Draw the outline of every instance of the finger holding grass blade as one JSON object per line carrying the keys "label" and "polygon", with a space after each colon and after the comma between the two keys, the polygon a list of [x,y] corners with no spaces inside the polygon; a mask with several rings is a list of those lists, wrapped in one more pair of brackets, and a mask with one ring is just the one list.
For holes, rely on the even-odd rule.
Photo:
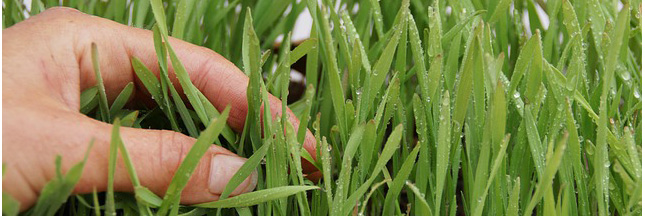
{"label": "finger holding grass blade", "polygon": [[[74,193],[90,193],[95,186],[100,191],[106,190],[107,160],[102,152],[108,152],[111,126],[84,116],[78,112],[80,91],[95,85],[98,80],[104,84],[108,103],[113,103],[123,88],[132,81],[135,85],[132,95],[126,107],[137,106],[132,101],[150,100],[141,81],[135,78],[130,57],[136,57],[157,76],[159,75],[151,31],[128,27],[108,20],[83,14],[75,10],[64,8],[55,8],[46,11],[6,30],[3,42],[16,45],[23,44],[23,40],[36,42],[29,44],[34,53],[51,53],[54,58],[36,55],[26,59],[43,59],[40,63],[45,67],[39,67],[34,64],[6,64],[5,68],[11,67],[34,72],[8,77],[13,83],[4,82],[6,88],[18,84],[20,80],[29,79],[33,83],[22,92],[2,99],[19,105],[20,109],[5,109],[5,113],[14,116],[26,116],[30,118],[19,120],[21,126],[44,132],[33,136],[18,136],[28,131],[3,131],[17,136],[4,136],[3,141],[25,143],[18,137],[30,137],[30,143],[43,143],[45,136],[52,147],[41,150],[46,152],[37,163],[25,163],[13,158],[21,155],[4,156],[14,169],[9,169],[2,186],[21,203],[22,210],[33,205],[38,191],[54,175],[54,167],[50,165],[56,152],[65,158],[62,165],[63,171],[67,170],[84,155],[82,150],[90,139],[97,138],[79,185],[75,188]],[[173,46],[177,56],[184,64],[192,82],[213,104],[217,109],[222,110],[228,105],[232,107],[227,123],[235,130],[242,131],[246,111],[246,85],[248,78],[230,62],[210,50],[171,38],[170,42]],[[196,140],[171,131],[123,128],[121,133],[125,144],[132,156],[132,161],[137,170],[142,184],[158,195],[163,195],[173,174]],[[191,204],[216,200],[228,181],[246,160],[219,146],[210,146],[200,161],[182,194],[182,203]],[[114,184],[115,191],[134,191],[120,158],[116,166]],[[41,40],[44,35],[30,33],[36,29],[52,31],[63,27],[66,32],[49,39],[58,45],[50,47]],[[255,187],[257,176],[254,174],[245,180],[231,195],[252,191]],[[16,169],[34,169],[44,166],[44,175],[21,176]],[[277,117],[281,112],[281,102],[270,94],[271,114]],[[311,133],[307,131],[305,147],[315,158],[315,142]],[[184,92],[170,67],[171,82],[179,92]],[[16,149],[6,145],[2,147],[9,152],[25,152],[32,148]],[[289,110],[288,120],[298,129],[298,121]],[[8,62],[14,59],[25,59],[23,55],[18,54],[2,58]],[[58,68],[57,65],[69,65],[66,70],[52,71],[45,68]],[[28,100],[33,92],[46,96],[33,100]],[[71,150],[54,148],[58,143],[65,143]],[[48,81],[56,84],[58,89],[48,89]],[[93,54],[90,48],[92,43],[96,44],[97,54]],[[100,68],[101,73],[94,73],[93,62]],[[6,185],[25,185],[7,189]],[[13,117],[6,117],[5,121],[14,122]],[[5,51],[16,47],[6,46]],[[307,171],[313,171],[314,167],[310,166]],[[97,79],[96,74],[100,74],[102,79]],[[25,35],[20,37],[10,37],[14,35]],[[70,41],[66,38],[79,38]],[[26,182],[29,186],[18,182]],[[92,56],[98,57],[93,61]]]}

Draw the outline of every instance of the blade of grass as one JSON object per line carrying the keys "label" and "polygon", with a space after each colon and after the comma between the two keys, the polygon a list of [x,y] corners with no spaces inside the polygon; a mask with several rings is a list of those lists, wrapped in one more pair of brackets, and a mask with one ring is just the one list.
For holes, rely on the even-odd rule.
{"label": "blade of grass", "polygon": [[102,121],[106,122],[110,122],[110,115],[107,98],[103,81],[100,70],[99,61],[99,55],[97,45],[93,42],[91,46],[92,56],[92,60],[95,78],[96,80],[99,92],[99,111],[101,115]]}
{"label": "blade of grass", "polygon": [[254,154],[250,157],[248,159],[233,176],[228,182],[220,196],[220,200],[227,199],[229,196],[237,187],[240,184],[259,166],[266,154],[272,142],[266,142],[263,146],[254,152]]}
{"label": "blade of grass", "polygon": [[119,110],[121,110],[125,105],[128,101],[132,95],[134,89],[134,85],[133,82],[129,82],[119,94],[115,100],[110,108],[110,116],[115,116]]}
{"label": "blade of grass", "polygon": [[61,162],[62,158],[59,156],[56,157],[56,177],[45,185],[41,191],[35,205],[31,211],[30,209],[30,214],[35,215],[54,215],[61,206],[65,203],[80,179],[90,151],[94,142],[92,139],[89,144],[88,148],[85,153],[84,159],[73,166],[63,175],[61,169]]}
{"label": "blade of grass", "polygon": [[82,92],[81,91],[80,100],[80,112],[86,114],[93,110],[98,104],[99,99],[98,94],[98,89],[97,85],[87,89]]}
{"label": "blade of grass", "polygon": [[[621,11],[617,20],[617,26],[614,30],[610,48],[607,52],[606,68],[603,74],[602,91],[600,98],[600,106],[599,111],[600,115],[599,122],[599,127],[597,131],[596,152],[594,160],[594,181],[596,189],[596,198],[598,202],[599,215],[607,215],[609,210],[608,197],[609,184],[608,175],[609,163],[607,144],[607,134],[610,133],[606,127],[608,122],[607,101],[611,79],[614,78],[614,71],[616,67],[621,47],[623,42],[622,39],[626,28],[628,17],[629,5],[626,5]],[[592,15],[592,28],[595,20],[600,15]],[[592,9],[596,8],[597,4],[592,4]],[[598,43],[596,36],[597,32],[594,32],[594,37]]]}
{"label": "blade of grass", "polygon": [[419,200],[418,203],[420,211],[419,212],[423,215],[432,215],[432,212],[429,205],[428,204],[425,200],[425,196],[415,185],[408,181],[406,181],[406,185],[408,186],[415,196],[417,201],[418,200]]}
{"label": "blade of grass", "polygon": [[[384,201],[385,205],[383,208],[383,215],[390,215],[394,214],[394,200],[399,198],[400,193],[411,172],[415,162],[421,145],[417,145],[409,154],[398,173],[390,185]],[[367,204],[366,202],[364,208]]]}
{"label": "blade of grass", "polygon": [[212,202],[194,205],[195,207],[208,208],[225,208],[244,207],[251,206],[277,199],[290,196],[301,192],[314,189],[319,189],[315,186],[282,186],[284,187],[279,187],[261,190],[243,194],[230,198]]}
{"label": "blade of grass", "polygon": [[225,124],[230,110],[230,106],[227,107],[218,119],[214,119],[202,133],[193,146],[186,155],[185,158],[177,169],[169,185],[160,208],[157,213],[160,215],[164,215],[168,214],[169,208],[173,206],[179,205],[179,200],[181,192],[186,185],[190,177],[194,171],[202,156],[219,135]]}
{"label": "blade of grass", "polygon": [[448,91],[444,91],[443,98],[440,111],[439,122],[439,130],[437,140],[437,154],[436,173],[435,202],[435,215],[440,215],[440,209],[444,187],[445,180],[448,167],[450,159],[451,139],[450,132],[451,127],[450,106],[450,95]]}
{"label": "blade of grass", "polygon": [[350,213],[353,208],[358,202],[359,200],[367,190],[368,188],[376,178],[380,172],[380,170],[384,168],[387,163],[392,157],[396,150],[399,148],[402,135],[403,125],[397,125],[389,137],[376,163],[369,179],[366,181],[345,200],[342,205],[342,210],[341,215],[345,215]]}
{"label": "blade of grass", "polygon": [[528,206],[524,211],[524,216],[527,216],[532,214],[534,208],[542,198],[543,194],[546,190],[551,190],[549,187],[560,165],[561,160],[565,150],[567,146],[567,138],[568,134],[565,134],[563,138],[559,141],[557,147],[547,163],[544,173],[540,179],[537,185],[536,190],[532,197]]}

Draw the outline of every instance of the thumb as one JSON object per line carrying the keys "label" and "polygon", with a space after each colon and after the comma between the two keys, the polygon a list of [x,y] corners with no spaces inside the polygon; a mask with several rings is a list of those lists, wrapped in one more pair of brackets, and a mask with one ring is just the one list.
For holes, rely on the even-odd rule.
{"label": "thumb", "polygon": [[[193,145],[197,140],[177,132],[164,130],[141,129],[122,127],[120,133],[124,144],[128,152],[141,184],[160,196],[164,195],[175,173]],[[213,145],[208,150],[201,158],[181,196],[181,204],[194,204],[217,200],[231,178],[247,160],[221,147]],[[92,130],[88,130],[84,127],[78,130],[91,136],[96,136],[95,146],[91,151],[81,180],[75,189],[75,193],[89,193],[95,187],[99,190],[106,190],[109,158],[111,125],[82,116]],[[128,171],[119,152],[114,177],[114,187],[116,191],[131,192],[133,188]],[[237,187],[231,195],[237,195],[241,193],[252,191],[255,187],[257,182],[257,173],[254,172]]]}
{"label": "thumb", "polygon": [[[148,130],[123,127],[121,130],[122,138],[126,147],[131,154],[131,159],[142,184],[150,189],[158,195],[164,195],[175,173],[196,141],[195,139],[176,132],[164,130]],[[200,160],[182,194],[181,203],[186,204],[194,204],[217,200],[227,184],[232,177],[247,160],[219,146],[212,145]],[[232,195],[237,195],[241,193],[252,191],[255,187],[257,182],[257,173],[254,173],[246,179],[233,191]],[[119,189],[130,192],[132,188],[125,164],[119,159],[119,169],[118,175],[126,177],[126,179],[121,178],[119,183],[126,183]]]}

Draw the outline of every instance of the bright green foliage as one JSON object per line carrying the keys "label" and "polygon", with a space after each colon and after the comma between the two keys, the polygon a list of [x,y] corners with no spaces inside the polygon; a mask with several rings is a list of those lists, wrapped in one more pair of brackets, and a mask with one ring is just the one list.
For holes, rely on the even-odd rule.
{"label": "bright green foliage", "polygon": [[[49,183],[36,204],[27,214],[77,213],[152,215],[438,215],[629,215],[642,214],[642,97],[641,0],[605,1],[558,0],[552,1],[484,0],[457,1],[421,0],[301,0],[196,0],[70,1],[34,0],[30,6],[13,0],[3,0],[3,25],[4,29],[59,3],[88,13],[151,31],[160,68],[158,77],[134,56],[130,56],[137,81],[125,86],[114,102],[108,103],[100,72],[97,46],[92,47],[97,85],[83,90],[80,96],[80,112],[114,125],[109,171],[113,171],[120,151],[135,189],[134,194],[109,192],[91,197],[82,195],[67,198],[80,170],[70,170]],[[191,82],[188,72],[168,41],[169,35],[214,50],[232,62],[250,78],[247,90],[248,113],[244,130],[236,134],[225,122],[229,110],[217,110]],[[163,199],[140,184],[117,128],[122,127],[169,129],[199,138],[180,167]],[[249,159],[226,186],[220,200],[191,206],[179,205],[179,196],[204,150],[215,143]],[[278,37],[291,41],[297,17],[307,9],[311,17],[310,38],[298,43],[275,43]],[[270,93],[283,100],[281,110],[291,109],[302,124],[295,127],[287,123],[288,116],[271,117],[267,99]],[[133,111],[126,106],[135,91],[148,92],[158,107]],[[256,191],[229,198],[230,193],[253,172],[259,173]],[[317,149],[313,155],[302,148],[307,128],[315,135]],[[322,178],[314,182],[301,172],[306,162],[321,170]],[[3,213],[14,216],[19,206],[3,193]],[[291,69],[304,73],[305,83],[291,82]],[[180,86],[172,85],[169,65],[174,70]]]}

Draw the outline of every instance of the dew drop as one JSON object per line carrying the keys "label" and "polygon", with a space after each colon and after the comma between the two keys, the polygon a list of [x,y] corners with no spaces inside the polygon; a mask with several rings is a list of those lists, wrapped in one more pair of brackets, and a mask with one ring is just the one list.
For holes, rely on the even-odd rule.
{"label": "dew drop", "polygon": [[639,88],[638,90],[637,88],[635,92],[634,90],[634,96],[636,99],[640,99],[641,97]]}

